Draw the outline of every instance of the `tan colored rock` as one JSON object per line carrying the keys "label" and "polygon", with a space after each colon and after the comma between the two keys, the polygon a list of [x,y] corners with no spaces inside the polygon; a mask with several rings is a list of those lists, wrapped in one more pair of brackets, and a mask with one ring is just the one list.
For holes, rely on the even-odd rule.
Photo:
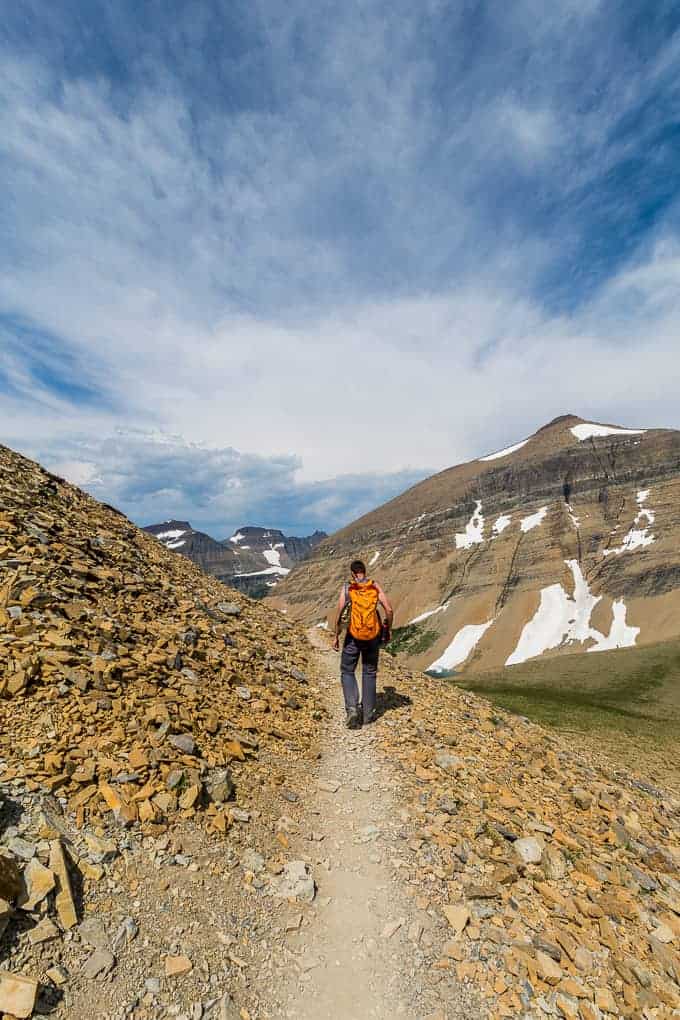
{"label": "tan colored rock", "polygon": [[559,983],[558,990],[573,998],[591,998],[591,992],[584,985],[572,978],[566,977]]}
{"label": "tan colored rock", "polygon": [[64,968],[60,966],[52,966],[46,972],[46,977],[58,987],[61,987],[67,983],[68,979],[68,975]]}
{"label": "tan colored rock", "polygon": [[6,971],[0,971],[0,1010],[10,1017],[15,1017],[19,1020],[24,1020],[32,1015],[36,1000],[38,989],[38,981],[20,974],[10,973]]}
{"label": "tan colored rock", "polygon": [[614,997],[611,991],[608,987],[599,987],[595,989],[595,1004],[604,1012],[617,1015],[618,1011]]}
{"label": "tan colored rock", "polygon": [[593,800],[592,795],[586,790],[577,786],[572,792],[575,804],[582,810],[587,810],[591,807]]}
{"label": "tan colored rock", "polygon": [[107,805],[119,821],[126,825],[130,824],[137,820],[138,815],[136,806],[127,802],[123,796],[119,793],[106,781],[101,781],[99,785],[99,791]]}
{"label": "tan colored rock", "polygon": [[676,935],[672,929],[668,925],[660,924],[654,930],[654,936],[663,944],[667,944],[672,942],[676,939]]}
{"label": "tan colored rock", "polygon": [[573,957],[574,963],[579,970],[585,973],[589,973],[593,968],[593,957],[591,952],[584,946],[579,946],[576,951]]}
{"label": "tan colored rock", "polygon": [[40,944],[53,939],[59,936],[59,931],[55,924],[48,918],[44,918],[29,931],[28,936],[29,940],[32,945]]}
{"label": "tan colored rock", "polygon": [[555,1000],[555,1005],[558,1011],[558,1015],[562,1016],[566,1020],[579,1020],[579,1007],[577,1001],[562,993],[557,993]]}
{"label": "tan colored rock", "polygon": [[33,911],[55,887],[56,877],[53,871],[43,866],[37,858],[33,858],[27,864],[23,872],[24,892],[19,896],[18,904],[24,911]]}
{"label": "tan colored rock", "polygon": [[78,918],[65,856],[62,845],[61,840],[57,839],[50,842],[50,866],[56,877],[57,891],[55,901],[57,912],[60,922],[65,929],[71,929],[77,924]]}
{"label": "tan colored rock", "polygon": [[187,810],[191,808],[196,804],[201,792],[201,785],[196,784],[187,788],[187,790],[179,797],[179,805],[183,810]]}
{"label": "tan colored rock", "polygon": [[463,932],[470,919],[470,910],[463,904],[447,904],[441,908],[451,928],[459,935]]}
{"label": "tan colored rock", "polygon": [[563,972],[561,967],[544,952],[538,949],[535,954],[536,968],[539,977],[548,984],[555,985],[563,978]]}
{"label": "tan colored rock", "polygon": [[559,849],[548,847],[543,855],[542,864],[543,871],[547,879],[553,881],[560,881],[566,876],[568,871],[566,859]]}
{"label": "tan colored rock", "polygon": [[82,968],[81,972],[84,977],[89,980],[94,980],[100,977],[105,976],[112,970],[115,965],[115,957],[111,952],[105,949],[98,948],[89,956]]}
{"label": "tan colored rock", "polygon": [[181,955],[176,956],[170,956],[166,957],[164,967],[166,977],[178,977],[188,974],[193,969],[193,965],[191,961],[188,957]]}
{"label": "tan colored rock", "polygon": [[114,858],[118,855],[118,848],[114,840],[100,837],[90,832],[85,832],[84,838],[89,852],[101,860],[110,860]]}

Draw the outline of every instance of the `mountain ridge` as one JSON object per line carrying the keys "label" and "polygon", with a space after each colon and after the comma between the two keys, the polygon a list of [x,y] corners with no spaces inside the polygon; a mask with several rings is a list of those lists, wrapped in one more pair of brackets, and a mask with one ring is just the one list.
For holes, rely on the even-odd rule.
{"label": "mountain ridge", "polygon": [[168,520],[158,524],[145,526],[143,530],[157,538],[166,548],[182,554],[225,584],[243,591],[252,597],[261,597],[276,585],[278,579],[287,575],[293,565],[305,558],[326,535],[319,531],[305,537],[287,536],[278,529],[247,526],[238,529],[229,538],[218,540],[204,532],[194,529],[188,521]]}
{"label": "mountain ridge", "polygon": [[675,508],[680,487],[680,432],[666,429],[636,429],[587,421],[574,415],[561,415],[525,439],[464,464],[442,470],[330,536],[272,595],[276,605],[286,609],[294,619],[326,619],[352,559],[359,554],[379,577],[395,602],[397,628],[413,628],[401,636],[401,649],[415,668],[495,668],[531,654],[561,654],[584,647],[609,647],[619,641],[654,641],[673,636],[680,630],[675,621],[680,602],[679,518]]}

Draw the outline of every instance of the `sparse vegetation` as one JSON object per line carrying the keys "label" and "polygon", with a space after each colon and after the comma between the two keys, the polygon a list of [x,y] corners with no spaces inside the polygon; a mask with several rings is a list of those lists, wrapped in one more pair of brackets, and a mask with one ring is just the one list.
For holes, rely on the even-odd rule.
{"label": "sparse vegetation", "polygon": [[574,654],[536,660],[495,672],[457,675],[452,682],[483,695],[502,707],[540,723],[570,733],[574,741],[605,752],[608,756],[649,775],[661,785],[680,787],[680,770],[667,750],[680,739],[680,642],[673,641],[643,647],[591,654]]}
{"label": "sparse vegetation", "polygon": [[427,651],[435,642],[439,636],[435,630],[424,630],[417,624],[410,624],[404,627],[396,628],[392,634],[392,639],[385,649],[393,656],[402,653],[414,655]]}

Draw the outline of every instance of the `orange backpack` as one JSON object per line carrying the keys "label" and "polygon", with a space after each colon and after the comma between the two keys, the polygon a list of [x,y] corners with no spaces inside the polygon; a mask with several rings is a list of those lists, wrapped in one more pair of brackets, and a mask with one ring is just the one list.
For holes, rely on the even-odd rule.
{"label": "orange backpack", "polygon": [[348,631],[355,638],[359,640],[372,640],[381,633],[381,622],[377,609],[379,598],[378,589],[370,579],[362,583],[352,582],[346,586],[346,594],[350,607],[350,613]]}

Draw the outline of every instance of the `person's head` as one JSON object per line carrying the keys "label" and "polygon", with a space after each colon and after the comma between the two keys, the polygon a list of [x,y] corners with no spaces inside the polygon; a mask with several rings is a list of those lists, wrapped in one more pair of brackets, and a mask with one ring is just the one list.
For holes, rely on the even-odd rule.
{"label": "person's head", "polygon": [[363,578],[366,574],[366,567],[363,561],[357,559],[352,562],[350,566],[350,570],[353,577],[357,579]]}

